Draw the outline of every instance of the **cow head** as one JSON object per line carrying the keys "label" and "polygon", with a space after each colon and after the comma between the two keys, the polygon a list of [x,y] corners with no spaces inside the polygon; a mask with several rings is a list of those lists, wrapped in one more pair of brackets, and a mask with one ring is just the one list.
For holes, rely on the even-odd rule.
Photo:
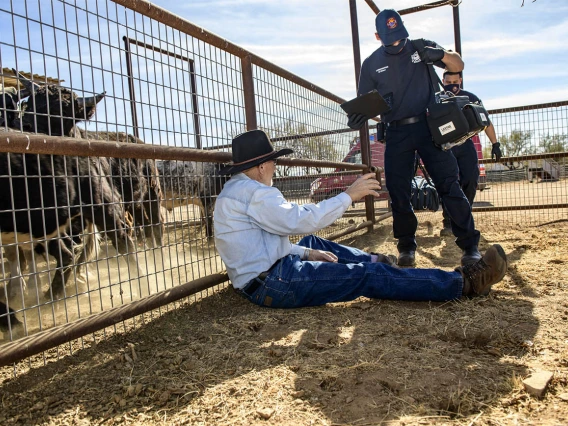
{"label": "cow head", "polygon": [[29,98],[21,104],[22,116],[20,120],[22,130],[38,133],[43,133],[55,136],[71,136],[77,122],[89,120],[94,115],[97,104],[104,98],[105,92],[92,97],[79,97],[72,90],[52,84],[40,85],[13,70],[29,94]]}

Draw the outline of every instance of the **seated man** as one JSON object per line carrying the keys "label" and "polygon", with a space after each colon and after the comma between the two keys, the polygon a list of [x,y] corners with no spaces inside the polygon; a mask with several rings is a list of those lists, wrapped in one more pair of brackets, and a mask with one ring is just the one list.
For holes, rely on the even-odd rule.
{"label": "seated man", "polygon": [[233,164],[223,169],[220,173],[234,175],[226,183],[217,200],[214,213],[214,228],[216,245],[234,287],[243,296],[258,305],[275,308],[293,308],[354,300],[361,296],[380,299],[424,301],[444,301],[458,299],[462,296],[488,295],[492,285],[502,280],[507,270],[506,256],[500,245],[491,246],[480,261],[449,272],[437,269],[399,269],[391,265],[391,261],[387,256],[368,253],[311,235],[306,236],[296,244],[290,244],[289,236],[317,232],[340,218],[351,204],[368,195],[378,196],[380,185],[372,172],[362,176],[343,193],[317,204],[300,205],[286,201],[281,192],[271,184],[278,157],[292,153],[291,148],[275,151],[267,135],[262,130],[252,130],[239,135],[232,140]]}

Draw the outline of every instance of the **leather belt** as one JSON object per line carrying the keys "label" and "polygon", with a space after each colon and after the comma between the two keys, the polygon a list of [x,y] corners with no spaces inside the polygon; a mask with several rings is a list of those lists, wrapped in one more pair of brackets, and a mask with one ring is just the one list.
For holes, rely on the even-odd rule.
{"label": "leather belt", "polygon": [[264,284],[264,280],[266,279],[270,272],[270,270],[268,271],[262,272],[259,276],[251,280],[246,284],[244,288],[237,290],[237,292],[244,293],[245,293],[250,296],[251,295],[263,284]]}
{"label": "leather belt", "polygon": [[400,127],[403,126],[416,123],[422,121],[426,120],[426,114],[424,113],[416,116],[393,121],[387,124],[387,127],[392,128]]}

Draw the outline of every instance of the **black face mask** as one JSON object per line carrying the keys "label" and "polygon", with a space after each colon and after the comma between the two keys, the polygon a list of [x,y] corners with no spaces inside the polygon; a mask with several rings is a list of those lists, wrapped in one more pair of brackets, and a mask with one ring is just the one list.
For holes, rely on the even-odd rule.
{"label": "black face mask", "polygon": [[401,40],[399,44],[395,46],[393,45],[384,46],[385,51],[387,54],[394,55],[398,54],[402,51],[405,46],[407,42],[407,38]]}
{"label": "black face mask", "polygon": [[445,90],[450,92],[456,95],[459,93],[460,89],[460,84],[447,84],[443,86]]}

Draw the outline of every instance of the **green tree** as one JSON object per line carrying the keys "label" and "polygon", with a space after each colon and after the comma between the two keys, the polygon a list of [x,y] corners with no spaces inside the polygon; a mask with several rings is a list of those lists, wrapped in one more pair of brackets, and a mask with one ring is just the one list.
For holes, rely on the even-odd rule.
{"label": "green tree", "polygon": [[563,152],[567,150],[568,146],[567,135],[561,134],[555,134],[551,136],[548,134],[542,138],[540,142],[540,146],[543,152],[547,153],[548,152]]}
{"label": "green tree", "polygon": [[[334,145],[332,140],[327,136],[297,137],[301,135],[308,133],[305,124],[294,123],[290,118],[277,125],[266,133],[274,135],[271,139],[276,139],[282,137],[290,136],[290,139],[272,141],[276,151],[285,147],[293,149],[295,158],[302,158],[315,160],[334,161],[338,161],[338,152]],[[289,176],[293,167],[285,166],[279,166],[277,169],[277,176]],[[306,174],[310,174],[310,170],[313,168],[317,174],[322,172],[322,167],[304,166],[302,171]]]}
{"label": "green tree", "polygon": [[531,141],[532,133],[529,131],[524,131],[514,130],[508,135],[501,136],[499,139],[504,156],[514,157],[515,156],[534,154],[536,150],[535,146],[531,146]]}

